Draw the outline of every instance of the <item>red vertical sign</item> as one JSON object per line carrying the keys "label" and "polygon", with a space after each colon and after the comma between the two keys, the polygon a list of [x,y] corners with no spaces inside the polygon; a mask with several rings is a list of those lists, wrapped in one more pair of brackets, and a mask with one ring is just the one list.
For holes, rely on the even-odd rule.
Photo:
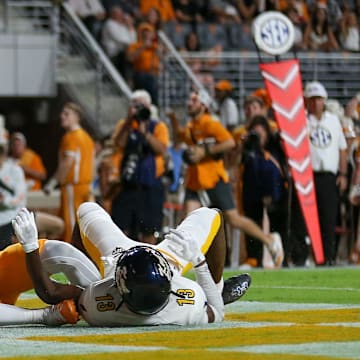
{"label": "red vertical sign", "polygon": [[298,60],[293,59],[285,61],[263,64],[259,64],[265,84],[271,98],[274,115],[279,127],[294,184],[310,238],[315,258],[316,263],[320,264],[324,262],[324,255],[321,238],[318,214],[311,161],[310,150],[310,145],[307,128],[301,79]]}

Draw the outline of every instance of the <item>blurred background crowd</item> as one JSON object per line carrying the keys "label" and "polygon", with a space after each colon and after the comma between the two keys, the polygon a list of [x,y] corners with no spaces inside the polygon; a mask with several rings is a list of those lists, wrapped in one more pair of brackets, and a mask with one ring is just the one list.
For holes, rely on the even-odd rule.
{"label": "blurred background crowd", "polygon": [[[25,135],[14,126],[7,130],[7,118],[2,116],[1,156],[10,164],[21,167],[25,178],[16,180],[1,192],[10,196],[0,210],[0,229],[4,235],[3,248],[11,242],[11,232],[8,227],[15,212],[5,213],[4,208],[18,208],[26,204],[26,191],[44,192],[49,196],[60,188],[60,212],[36,213],[39,230],[45,236],[51,236],[69,241],[77,206],[84,201],[97,201],[110,213],[116,224],[128,234],[144,242],[155,243],[188,212],[201,205],[220,207],[227,221],[228,254],[227,265],[234,267],[273,266],[267,257],[267,251],[275,262],[280,250],[272,247],[272,234],[279,232],[285,255],[281,266],[308,266],[313,264],[310,242],[301,212],[267,91],[261,86],[246,94],[240,103],[234,96],[235,84],[228,78],[215,79],[209,70],[217,66],[222,53],[230,50],[255,51],[251,30],[252,19],[264,11],[273,10],[285,13],[295,25],[295,52],[357,53],[360,49],[359,25],[360,1],[352,0],[274,0],[231,0],[191,1],[151,0],[135,1],[113,0],[69,0],[68,3],[129,85],[131,94],[125,113],[106,136],[100,136],[86,127],[86,114],[78,103],[66,102],[57,115],[61,125],[61,140],[57,149],[57,165],[48,170],[41,159],[47,154],[37,154],[28,147]],[[321,229],[327,265],[355,263],[360,265],[360,224],[358,220],[360,200],[360,99],[356,89],[345,103],[329,96],[326,88],[319,81],[303,85]],[[166,33],[176,50],[185,58],[187,53],[206,52],[206,59],[193,57],[186,63],[208,92],[191,87],[180,107],[185,115],[171,108],[159,110],[159,69],[163,52],[158,36],[160,30]],[[8,170],[2,175],[4,165],[0,165],[0,178],[7,184]]]}

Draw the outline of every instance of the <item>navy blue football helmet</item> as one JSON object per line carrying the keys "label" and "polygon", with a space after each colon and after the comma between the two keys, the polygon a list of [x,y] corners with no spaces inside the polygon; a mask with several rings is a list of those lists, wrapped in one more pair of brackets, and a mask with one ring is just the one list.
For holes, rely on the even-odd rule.
{"label": "navy blue football helmet", "polygon": [[158,312],[165,307],[168,302],[171,290],[171,286],[172,272],[167,261],[161,253],[155,249],[145,246],[135,246],[123,252],[118,259],[115,272],[115,278],[117,287],[124,301],[130,310],[141,315],[150,315]]}

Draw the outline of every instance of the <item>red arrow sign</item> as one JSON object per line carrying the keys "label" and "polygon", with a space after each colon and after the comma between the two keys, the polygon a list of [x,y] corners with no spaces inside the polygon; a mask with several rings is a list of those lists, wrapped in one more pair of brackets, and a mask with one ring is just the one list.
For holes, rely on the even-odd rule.
{"label": "red arrow sign", "polygon": [[311,162],[310,151],[310,144],[307,130],[301,78],[300,73],[298,60],[289,60],[285,61],[263,64],[259,64],[265,84],[270,96],[275,118],[278,124],[280,131],[295,187],[313,249],[316,263],[320,264],[324,262],[324,253],[321,238],[318,213]]}

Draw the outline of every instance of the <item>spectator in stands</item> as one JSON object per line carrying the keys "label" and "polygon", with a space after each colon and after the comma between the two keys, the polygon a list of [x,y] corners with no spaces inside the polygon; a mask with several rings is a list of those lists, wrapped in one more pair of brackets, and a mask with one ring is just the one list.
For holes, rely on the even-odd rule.
{"label": "spectator in stands", "polygon": [[310,14],[314,15],[319,7],[327,9],[326,10],[326,12],[328,23],[332,31],[336,32],[340,21],[342,16],[342,12],[338,0],[306,0]]}
{"label": "spectator in stands", "polygon": [[186,214],[202,205],[216,207],[222,210],[225,218],[231,226],[238,228],[260,240],[268,247],[277,267],[281,266],[283,255],[281,240],[273,235],[263,233],[259,227],[251,220],[239,215],[235,207],[228,175],[225,169],[222,155],[232,149],[235,144],[230,133],[216,120],[210,115],[209,110],[211,100],[207,92],[202,90],[192,92],[189,97],[187,105],[190,119],[185,127],[181,127],[174,117],[170,117],[174,133],[178,139],[184,141],[189,147],[184,153],[184,160],[188,165],[186,176],[184,209]]}
{"label": "spectator in stands", "polygon": [[325,4],[319,3],[314,14],[312,16],[310,21],[305,29],[304,36],[303,49],[307,50],[326,51],[333,51],[338,49],[339,47],[333,31],[329,23],[327,15],[327,8]]}
{"label": "spectator in stands", "polygon": [[102,44],[106,52],[120,73],[128,80],[130,80],[129,69],[130,64],[127,62],[126,51],[129,44],[136,42],[137,36],[131,15],[124,13],[122,9],[118,6],[114,6],[110,12],[110,16],[105,23],[102,32]]}
{"label": "spectator in stands", "polygon": [[209,7],[208,9],[210,18],[215,22],[218,23],[222,24],[231,23],[238,23],[240,22],[240,18],[238,14],[237,9],[233,5],[228,2],[224,0],[210,0],[209,3]]}
{"label": "spectator in stands", "polygon": [[27,147],[27,142],[25,137],[23,133],[19,132],[16,132],[10,135],[10,145],[9,154],[12,159],[23,169],[27,183],[27,187],[29,191],[40,190],[42,187],[42,182],[47,178],[47,172],[40,155],[31,149]]}
{"label": "spectator in stands", "polygon": [[306,0],[279,0],[278,3],[277,10],[287,14],[290,10],[292,10],[296,12],[298,17],[298,21],[302,24],[306,24],[310,19],[310,16]]}
{"label": "spectator in stands", "polygon": [[165,157],[169,144],[169,132],[165,123],[153,119],[150,112],[151,100],[149,93],[144,90],[136,90],[132,95],[127,117],[119,121],[113,134],[113,141],[120,153],[120,177],[119,182],[120,190],[112,200],[112,217],[115,223],[128,235],[143,242],[154,244],[157,242],[157,234],[162,230],[163,208],[165,193],[162,177],[165,171]]}
{"label": "spectator in stands", "polygon": [[155,105],[157,104],[158,96],[158,76],[159,64],[158,43],[156,37],[156,33],[152,25],[145,23],[141,23],[138,28],[138,41],[130,44],[127,51],[127,57],[133,68],[133,77],[134,87],[138,89],[144,89],[148,91]]}
{"label": "spectator in stands", "polygon": [[100,0],[68,0],[69,4],[76,14],[80,17],[84,24],[94,36],[98,40],[100,39],[102,24],[106,16],[105,10]]}
{"label": "spectator in stands", "polygon": [[[42,190],[42,183],[46,178],[47,172],[40,155],[35,152],[31,149],[27,147],[27,141],[23,133],[19,132],[13,132],[10,137],[10,147],[9,156],[23,169],[27,185],[27,189],[29,192]],[[36,211],[35,218],[39,233],[39,237],[57,238],[62,237],[64,229],[64,222],[60,217],[41,211]]]}
{"label": "spectator in stands", "polygon": [[359,33],[360,29],[358,20],[355,12],[349,11],[344,13],[342,18],[340,22],[340,28],[339,39],[342,49],[349,51],[356,52],[360,51],[360,37]]}
{"label": "spectator in stands", "polygon": [[8,150],[8,132],[4,127],[0,127],[0,250],[4,249],[12,243],[12,234],[13,234],[11,221],[14,219],[20,209],[26,205],[26,183],[24,173],[20,166],[8,158],[7,154]]}
{"label": "spectator in stands", "polygon": [[238,13],[240,17],[243,22],[251,22],[259,13],[259,1],[257,0],[253,1],[247,0],[238,0],[235,2]]}
{"label": "spectator in stands", "polygon": [[157,8],[153,7],[154,8],[150,8],[144,18],[144,22],[148,23],[148,24],[152,25],[156,32],[162,29],[162,21],[159,10]]}
{"label": "spectator in stands", "polygon": [[317,203],[318,207],[321,234],[325,255],[325,260],[328,265],[333,265],[336,257],[335,250],[335,229],[337,220],[338,198],[338,193],[343,193],[347,185],[347,162],[346,141],[338,117],[325,110],[325,101],[327,98],[327,91],[321,83],[315,81],[307,84],[305,90],[304,95],[306,99],[307,116],[310,139],[310,146],[314,176]]}
{"label": "spectator in stands", "polygon": [[161,20],[163,22],[174,21],[175,19],[175,14],[171,0],[140,0],[140,8],[141,14],[142,14],[144,18],[148,12],[151,8],[154,8],[158,10],[160,14]]}
{"label": "spectator in stands", "polygon": [[238,125],[239,116],[239,112],[236,104],[234,100],[231,96],[233,89],[232,84],[227,80],[221,80],[216,83],[215,88],[215,97],[218,103],[218,112],[220,119],[221,123],[230,131],[234,130],[234,127]]}
{"label": "spectator in stands", "polygon": [[214,91],[215,82],[212,73],[211,69],[219,64],[219,55],[222,51],[222,45],[217,45],[210,49],[203,49],[198,37],[197,33],[193,31],[186,35],[185,40],[185,47],[179,51],[184,54],[199,51],[203,51],[207,53],[206,59],[188,59],[187,63],[190,67],[198,79],[201,84],[207,89],[209,93],[213,95]]}
{"label": "spectator in stands", "polygon": [[204,21],[204,19],[199,10],[198,5],[195,1],[185,0],[175,0],[173,1],[176,19],[178,22],[185,23],[189,23],[196,27],[196,23],[199,23]]}
{"label": "spectator in stands", "polygon": [[300,50],[302,49],[304,40],[303,39],[304,26],[306,26],[304,22],[302,21],[299,13],[295,7],[291,7],[287,8],[286,13],[287,16],[291,21],[294,27],[294,33],[295,31],[294,38],[294,42],[293,49],[296,50]]}
{"label": "spectator in stands", "polygon": [[119,6],[124,12],[125,13],[131,15],[136,21],[141,19],[139,0],[130,0],[132,1],[124,0],[101,0],[104,7],[109,17],[111,9],[115,6]]}
{"label": "spectator in stands", "polygon": [[95,152],[93,140],[89,135],[81,126],[83,111],[79,105],[68,101],[64,106],[60,115],[61,126],[65,131],[60,144],[58,154],[58,164],[55,173],[47,183],[43,189],[46,194],[50,194],[58,184],[60,185],[61,195],[61,202],[60,215],[65,223],[64,241],[70,242],[71,238],[71,234],[76,220],[75,215],[78,207],[83,202],[92,200],[91,187],[94,175],[94,156]]}

